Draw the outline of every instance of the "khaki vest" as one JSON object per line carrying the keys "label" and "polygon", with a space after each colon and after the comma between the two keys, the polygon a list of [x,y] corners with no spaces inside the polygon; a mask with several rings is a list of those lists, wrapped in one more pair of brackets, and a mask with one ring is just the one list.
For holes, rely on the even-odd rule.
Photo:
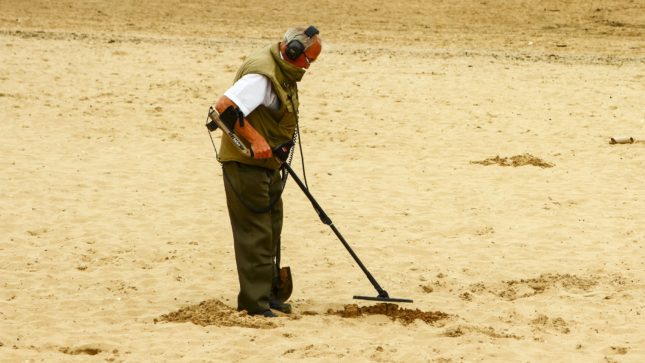
{"label": "khaki vest", "polygon": [[[243,64],[238,71],[234,81],[238,80],[247,74],[260,74],[266,76],[271,82],[273,91],[280,101],[280,107],[276,112],[262,105],[258,107],[245,118],[266,140],[272,149],[292,139],[297,122],[297,116],[299,104],[298,100],[297,83],[286,77],[278,62],[287,63],[279,58],[278,43],[263,49],[251,55]],[[237,149],[227,137],[223,135],[221,141],[219,158],[221,162],[234,161],[246,164],[259,166],[274,170],[279,168],[280,164],[273,157],[268,159],[256,159],[247,157]],[[250,147],[247,141],[240,137],[245,144]]]}

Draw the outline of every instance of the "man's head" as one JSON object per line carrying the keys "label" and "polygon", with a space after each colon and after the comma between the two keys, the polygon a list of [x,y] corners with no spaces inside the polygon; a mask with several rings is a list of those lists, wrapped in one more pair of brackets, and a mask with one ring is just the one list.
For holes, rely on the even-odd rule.
{"label": "man's head", "polygon": [[308,28],[300,27],[289,28],[286,32],[283,40],[279,46],[285,60],[298,67],[306,69],[315,61],[321,52],[322,46],[318,30],[313,26],[309,26]]}

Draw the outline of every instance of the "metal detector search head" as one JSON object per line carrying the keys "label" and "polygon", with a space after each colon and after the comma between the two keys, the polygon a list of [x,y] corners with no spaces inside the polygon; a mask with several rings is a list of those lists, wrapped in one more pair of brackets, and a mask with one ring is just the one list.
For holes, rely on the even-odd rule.
{"label": "metal detector search head", "polygon": [[364,296],[353,296],[354,299],[368,300],[372,301],[393,302],[409,303],[413,303],[413,300],[409,299],[397,298],[391,298],[387,292],[381,288],[381,289],[377,288],[377,292],[379,292],[378,296],[374,297]]}
{"label": "metal detector search head", "polygon": [[409,299],[397,298],[392,298],[388,296],[382,296],[380,295],[375,297],[361,296],[353,296],[354,299],[368,300],[372,301],[391,302],[409,303],[413,303],[413,300]]}

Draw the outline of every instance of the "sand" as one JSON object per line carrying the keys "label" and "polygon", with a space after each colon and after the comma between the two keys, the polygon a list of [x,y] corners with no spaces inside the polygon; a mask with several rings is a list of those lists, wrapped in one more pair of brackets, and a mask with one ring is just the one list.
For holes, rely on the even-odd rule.
{"label": "sand", "polygon": [[[319,1],[296,7],[292,2],[122,1],[4,1],[0,1],[0,238],[0,362],[243,362],[290,361],[327,362],[645,362],[645,173],[645,5],[638,1]],[[293,314],[269,320],[236,312],[237,279],[221,174],[204,124],[208,107],[225,91],[242,59],[253,50],[277,40],[289,25],[316,23],[325,41],[323,53],[300,84],[302,144],[309,188],[383,288],[393,297],[414,299],[414,303],[385,305],[351,298],[355,295],[376,296],[376,291],[329,228],[320,222],[301,190],[290,180],[284,195],[283,265],[290,265],[294,276]],[[633,144],[610,144],[611,138],[634,137]],[[292,163],[302,178],[300,155]]]}

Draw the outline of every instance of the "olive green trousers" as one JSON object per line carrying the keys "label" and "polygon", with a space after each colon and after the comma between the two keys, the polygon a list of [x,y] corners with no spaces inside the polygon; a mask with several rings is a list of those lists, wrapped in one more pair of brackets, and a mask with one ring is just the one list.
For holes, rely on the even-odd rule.
{"label": "olive green trousers", "polygon": [[[272,289],[272,283],[277,272],[275,262],[276,250],[281,234],[283,219],[283,207],[280,195],[282,191],[281,174],[279,170],[270,170],[265,168],[234,162],[223,162],[224,183],[227,203],[233,234],[235,255],[240,288],[238,296],[238,310],[245,310],[251,314],[269,309],[269,301]],[[266,211],[272,201],[276,202]]]}

